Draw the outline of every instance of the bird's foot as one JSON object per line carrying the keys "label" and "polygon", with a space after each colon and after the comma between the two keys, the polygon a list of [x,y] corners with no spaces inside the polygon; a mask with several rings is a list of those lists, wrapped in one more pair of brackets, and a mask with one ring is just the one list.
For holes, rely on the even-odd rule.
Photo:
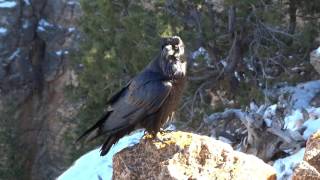
{"label": "bird's foot", "polygon": [[169,146],[170,145],[169,140],[168,142],[164,136],[168,131],[168,130],[161,129],[157,132],[159,133],[152,132],[148,133],[146,130],[144,134],[145,139],[149,140],[147,141],[152,141],[154,143],[160,143],[166,146]]}
{"label": "bird's foot", "polygon": [[164,139],[160,138],[157,136],[155,136],[154,141],[154,142],[158,143],[156,142],[163,144],[165,146],[170,146],[170,143]]}

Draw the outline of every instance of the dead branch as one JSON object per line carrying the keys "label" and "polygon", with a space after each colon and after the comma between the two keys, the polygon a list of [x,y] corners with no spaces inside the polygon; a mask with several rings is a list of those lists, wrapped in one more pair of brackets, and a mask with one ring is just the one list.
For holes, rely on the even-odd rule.
{"label": "dead branch", "polygon": [[271,160],[274,156],[280,152],[289,151],[291,150],[294,151],[301,148],[303,139],[300,135],[295,134],[289,130],[283,130],[280,123],[273,123],[269,128],[263,119],[263,115],[266,109],[266,106],[261,106],[261,107],[246,111],[239,109],[229,109],[223,112],[219,113],[215,113],[211,115],[204,119],[205,124],[209,124],[216,123],[222,120],[226,121],[230,121],[234,119],[240,120],[245,126],[247,130],[247,136],[244,141],[240,142],[240,150],[244,152],[254,154],[259,157],[266,161]]}

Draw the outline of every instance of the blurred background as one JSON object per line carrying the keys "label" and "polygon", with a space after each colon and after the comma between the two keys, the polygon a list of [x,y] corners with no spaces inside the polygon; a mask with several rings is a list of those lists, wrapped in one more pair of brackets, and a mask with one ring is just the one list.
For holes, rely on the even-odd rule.
{"label": "blurred background", "polygon": [[[290,96],[285,93],[280,95],[276,93],[275,89],[294,86],[303,82],[309,82],[320,79],[314,63],[310,63],[310,53],[320,45],[320,4],[318,0],[182,0],[22,0],[0,0],[0,179],[53,179],[59,175],[84,153],[100,144],[100,140],[87,144],[75,144],[74,140],[88,127],[96,121],[103,113],[107,99],[136,74],[160,51],[160,38],[164,36],[179,35],[186,44],[188,63],[188,83],[180,107],[175,115],[175,125],[177,129],[215,137],[223,137],[238,146],[249,133],[239,120],[218,123],[213,125],[207,120],[213,113],[222,112],[228,108],[243,110],[263,105],[267,106],[279,103],[279,99],[290,101]],[[320,107],[320,87],[310,101],[313,107]],[[266,161],[285,156],[285,153],[273,153]],[[282,115],[288,112],[289,103],[278,112]]]}

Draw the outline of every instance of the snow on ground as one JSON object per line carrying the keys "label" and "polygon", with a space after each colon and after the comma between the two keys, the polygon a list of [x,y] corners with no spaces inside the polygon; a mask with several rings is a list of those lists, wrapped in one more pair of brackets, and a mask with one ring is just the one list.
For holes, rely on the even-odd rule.
{"label": "snow on ground", "polygon": [[318,130],[320,129],[320,107],[316,108],[312,107],[307,109],[309,115],[309,119],[305,122],[304,121],[303,127],[307,128],[306,129],[303,134],[304,139],[306,140],[313,134]]}
{"label": "snow on ground", "polygon": [[287,180],[291,179],[291,176],[293,172],[293,170],[298,163],[303,160],[304,152],[305,152],[305,148],[302,148],[296,153],[292,155],[285,158],[276,160],[273,166],[276,170],[277,174],[277,180]]}
{"label": "snow on ground", "polygon": [[[292,113],[287,115],[284,120],[285,120],[285,126],[284,124],[285,129],[289,129],[293,131],[297,130],[302,127],[305,128],[305,129],[302,135],[305,140],[306,140],[314,133],[318,130],[320,129],[320,107],[309,107],[305,109],[309,115],[308,119],[304,119],[301,109],[297,109],[292,112]],[[286,180],[291,179],[291,176],[293,172],[293,170],[298,163],[303,160],[303,154],[304,156],[305,147],[298,152],[292,155],[285,158],[276,160],[273,166],[276,168],[277,174],[277,179],[280,180]]]}
{"label": "snow on ground", "polygon": [[303,119],[303,115],[300,109],[296,109],[298,110],[295,110],[290,114],[285,117],[284,120],[285,125],[284,126],[285,129],[289,129],[293,131],[297,130],[300,126],[301,127]]}
{"label": "snow on ground", "polygon": [[309,103],[316,93],[319,92],[320,88],[320,80],[316,80],[314,81],[310,81],[305,83],[301,83],[296,86],[286,87],[285,87],[281,89],[282,93],[288,92],[288,93],[292,94],[291,101],[292,104],[294,109],[305,108],[310,107]]}
{"label": "snow on ground", "polygon": [[272,117],[275,116],[276,112],[275,113],[277,106],[277,104],[273,104],[275,105],[272,105],[268,107],[267,108],[263,115],[264,122],[265,122],[268,127],[271,127],[272,121]]}
{"label": "snow on ground", "polygon": [[108,154],[104,156],[100,156],[100,148],[91,151],[79,158],[70,168],[57,178],[57,180],[102,180],[100,179],[107,180],[112,179],[112,156],[126,147],[131,146],[139,142],[144,133],[143,129],[135,132],[130,135],[123,138],[116,144],[111,148]]}
{"label": "snow on ground", "polygon": [[16,6],[18,4],[14,1],[8,1],[0,0],[0,8],[12,8]]}
{"label": "snow on ground", "polygon": [[[301,134],[306,141],[313,133],[320,129],[320,107],[314,107],[310,106],[310,102],[313,97],[320,91],[320,80],[301,83],[296,86],[288,86],[281,89],[282,93],[287,92],[292,95],[291,98],[291,103],[293,108],[291,112],[287,114],[284,120],[284,129],[288,129],[294,131],[305,129]],[[284,158],[276,160],[273,166],[276,168],[278,180],[289,180],[291,176],[296,165],[303,160],[305,148],[303,148],[296,153]],[[275,112],[277,105],[272,105],[268,107],[263,116],[264,120],[268,126],[272,123],[272,118],[275,114]],[[316,50],[320,53],[320,47]]]}
{"label": "snow on ground", "polygon": [[307,112],[309,116],[309,118],[308,119],[304,119],[301,109],[297,109],[295,110],[290,114],[286,116],[284,120],[285,122],[284,128],[287,129],[291,129],[289,130],[295,131],[302,127],[306,128],[305,129],[302,135],[304,136],[302,137],[306,140],[314,133],[318,130],[320,129],[320,107],[309,107],[305,109]]}

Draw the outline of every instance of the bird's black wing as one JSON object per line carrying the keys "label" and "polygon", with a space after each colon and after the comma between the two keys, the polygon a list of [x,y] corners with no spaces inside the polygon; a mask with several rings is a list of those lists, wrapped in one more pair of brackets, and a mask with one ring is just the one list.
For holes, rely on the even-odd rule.
{"label": "bird's black wing", "polygon": [[157,74],[148,72],[144,72],[135,78],[131,81],[108,101],[108,105],[112,108],[106,112],[94,125],[87,130],[79,137],[77,141],[78,141],[85,137],[89,136],[88,140],[93,139],[103,134],[112,134],[118,131],[134,126],[138,121],[151,114],[159,110],[159,109],[168,96],[170,92],[172,86],[170,82],[163,81],[163,77]]}
{"label": "bird's black wing", "polygon": [[120,138],[138,128],[141,127],[141,121],[152,114],[156,112],[160,109],[170,93],[172,86],[170,82],[159,80],[161,79],[155,79],[154,76],[142,76],[137,78],[132,81],[122,97],[116,102],[112,106],[112,112],[103,124],[103,126],[99,127],[99,131],[98,135],[107,134],[106,139],[101,149],[101,156],[105,155],[110,149]]}
{"label": "bird's black wing", "polygon": [[103,131],[111,133],[125,128],[129,126],[133,126],[145,117],[159,110],[163,103],[166,99],[170,93],[172,86],[170,82],[162,80],[158,78],[151,78],[144,75],[143,78],[137,78],[132,81],[129,86],[124,96],[114,103],[112,107],[113,111],[104,124]]}

